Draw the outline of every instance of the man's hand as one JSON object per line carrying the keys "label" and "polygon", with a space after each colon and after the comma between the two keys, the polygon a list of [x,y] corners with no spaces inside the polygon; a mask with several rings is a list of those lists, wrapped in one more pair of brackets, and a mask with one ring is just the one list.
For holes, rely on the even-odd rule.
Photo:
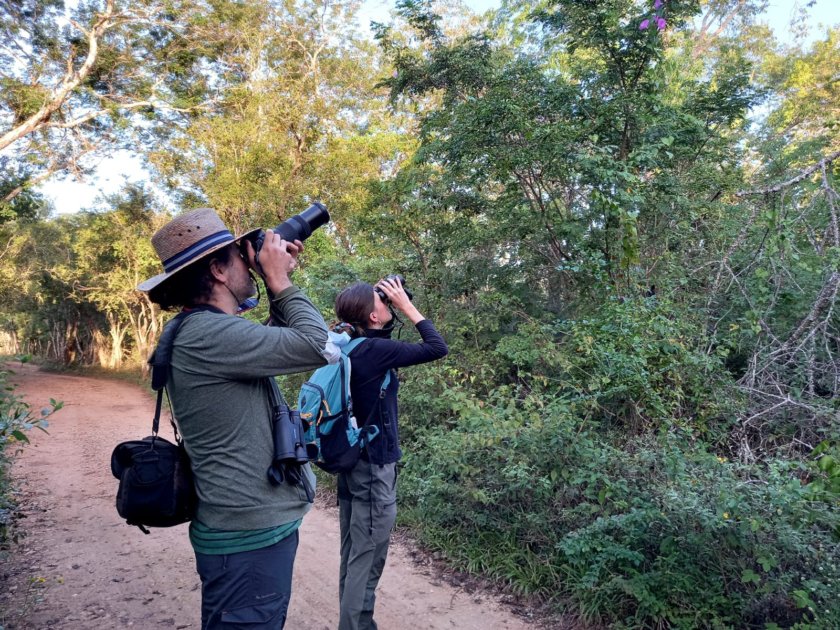
{"label": "man's hand", "polygon": [[246,245],[250,266],[264,278],[267,287],[275,296],[292,285],[290,276],[298,266],[298,258],[303,250],[303,243],[299,240],[290,243],[269,229],[265,231],[265,238],[258,257],[256,257],[250,241]]}

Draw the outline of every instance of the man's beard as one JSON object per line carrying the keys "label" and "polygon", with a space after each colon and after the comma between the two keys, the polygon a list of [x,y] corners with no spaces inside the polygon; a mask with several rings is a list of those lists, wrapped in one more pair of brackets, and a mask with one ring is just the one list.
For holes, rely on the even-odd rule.
{"label": "man's beard", "polygon": [[248,292],[243,298],[244,299],[251,297],[257,296],[257,286],[254,278],[252,274],[249,269],[248,276],[248,282],[247,286]]}
{"label": "man's beard", "polygon": [[249,291],[245,297],[241,299],[237,298],[238,303],[237,314],[241,314],[254,308],[259,304],[260,296],[259,286],[250,270],[248,273],[249,277],[248,286]]}

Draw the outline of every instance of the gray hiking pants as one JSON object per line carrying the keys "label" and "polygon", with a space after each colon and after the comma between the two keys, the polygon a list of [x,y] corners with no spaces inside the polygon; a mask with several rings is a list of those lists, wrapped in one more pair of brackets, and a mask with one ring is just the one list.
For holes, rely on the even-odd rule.
{"label": "gray hiking pants", "polygon": [[275,630],[282,629],[285,623],[291,592],[293,567],[299,540],[299,533],[296,529],[291,535],[268,547],[225,555],[208,555],[195,552],[197,570],[201,579],[202,599],[201,613],[203,630],[219,630],[256,629]]}
{"label": "gray hiking pants", "polygon": [[351,472],[338,475],[338,494],[340,515],[341,553],[339,584],[339,599],[340,607],[339,630],[376,630],[377,626],[373,618],[375,591],[386,562],[390,534],[396,520],[396,464],[378,465],[360,460]]}

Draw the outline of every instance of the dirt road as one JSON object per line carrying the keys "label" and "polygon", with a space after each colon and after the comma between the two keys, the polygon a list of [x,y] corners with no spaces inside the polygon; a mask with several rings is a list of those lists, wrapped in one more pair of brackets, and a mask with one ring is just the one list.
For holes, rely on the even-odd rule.
{"label": "dirt road", "polygon": [[[199,628],[200,587],[185,526],[154,530],[147,536],[120,520],[113,505],[117,484],[109,470],[110,452],[118,442],[148,435],[154,408],[153,398],[138,387],[115,381],[39,372],[36,366],[15,364],[13,380],[34,410],[42,407],[52,398],[64,401],[64,408],[51,418],[49,436],[37,431],[14,467],[14,475],[19,481],[24,518],[20,524],[26,536],[0,570],[0,627],[10,630],[28,629]],[[485,594],[463,592],[443,582],[428,565],[416,564],[407,548],[397,543],[390,553],[377,600],[377,619],[381,629],[524,629],[530,625]],[[336,510],[321,500],[304,520],[295,568],[294,589],[286,628],[308,630],[336,628],[339,531]],[[169,437],[168,424],[161,434]]]}

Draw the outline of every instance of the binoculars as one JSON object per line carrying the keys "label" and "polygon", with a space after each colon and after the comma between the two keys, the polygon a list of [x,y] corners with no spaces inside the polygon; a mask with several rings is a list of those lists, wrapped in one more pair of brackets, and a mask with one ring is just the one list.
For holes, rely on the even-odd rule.
{"label": "binoculars", "polygon": [[287,406],[283,405],[276,411],[273,422],[274,454],[274,462],[285,464],[306,464],[309,460],[304,436],[305,431],[299,411],[291,409]]}
{"label": "binoculars", "polygon": [[275,408],[273,423],[274,456],[271,464],[267,471],[268,480],[273,485],[281,485],[284,481],[292,485],[301,485],[304,489],[310,503],[314,501],[314,490],[309,484],[305,475],[300,468],[310,460],[305,441],[305,430],[299,411],[290,409],[287,405],[283,404]]}
{"label": "binoculars", "polygon": [[[388,280],[398,280],[410,301],[413,300],[413,294],[406,286],[404,277],[399,274],[389,274],[383,279]],[[378,287],[374,287],[375,293],[379,295],[381,299],[385,304],[389,304],[390,300],[384,292]]]}

